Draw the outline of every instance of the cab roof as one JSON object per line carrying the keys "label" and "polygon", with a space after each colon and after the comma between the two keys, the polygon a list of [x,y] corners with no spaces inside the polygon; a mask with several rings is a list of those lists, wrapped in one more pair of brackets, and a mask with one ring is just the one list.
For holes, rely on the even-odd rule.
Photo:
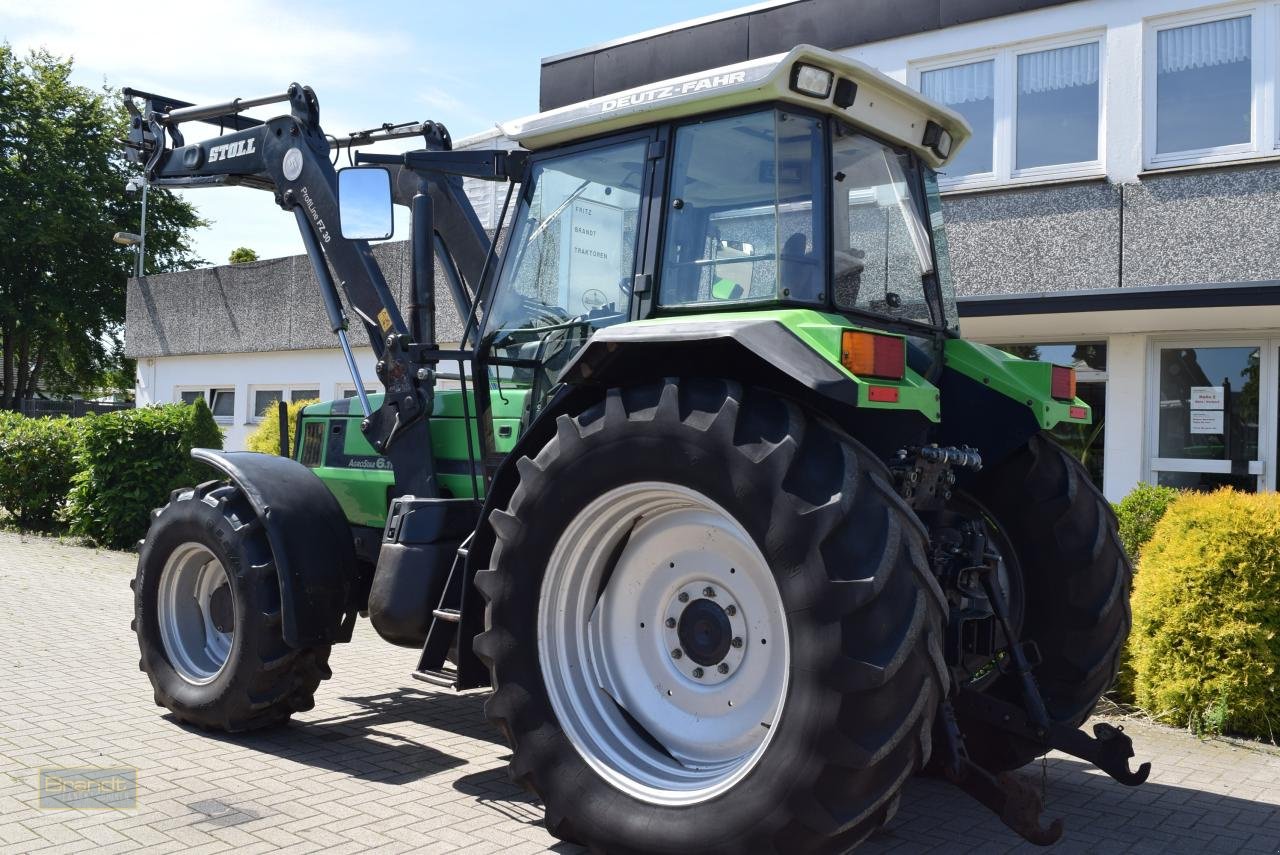
{"label": "cab roof", "polygon": [[[861,62],[828,50],[801,44],[789,52],[673,78],[504,123],[502,133],[529,150],[536,150],[647,124],[699,115],[724,109],[777,102],[807,107],[830,115],[916,151],[935,170],[951,160],[972,132],[964,117]],[[831,71],[835,79],[847,79],[856,86],[852,104],[843,108],[834,103],[839,87],[832,85],[824,98],[793,89],[793,76],[797,63]],[[952,142],[946,158],[924,143],[925,128],[931,120],[950,135]]]}

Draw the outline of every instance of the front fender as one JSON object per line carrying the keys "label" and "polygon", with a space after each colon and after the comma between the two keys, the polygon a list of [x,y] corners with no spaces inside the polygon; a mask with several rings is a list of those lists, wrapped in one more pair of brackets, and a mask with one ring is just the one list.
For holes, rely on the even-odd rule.
{"label": "front fender", "polygon": [[192,449],[191,456],[224,474],[243,492],[263,526],[278,572],[282,614],[282,631],[285,642],[295,648],[349,641],[354,621],[350,606],[352,587],[357,575],[356,557],[350,527],[338,502],[326,485],[308,468],[289,458],[251,452],[225,452],[208,449]]}

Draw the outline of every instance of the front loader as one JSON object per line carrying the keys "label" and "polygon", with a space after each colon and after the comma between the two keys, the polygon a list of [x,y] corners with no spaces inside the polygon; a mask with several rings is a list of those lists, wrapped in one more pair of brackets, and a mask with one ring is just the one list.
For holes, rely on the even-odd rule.
{"label": "front loader", "polygon": [[[1061,821],[1042,827],[1038,794],[1006,773],[1055,748],[1091,762],[1124,785],[1142,784],[1150,766],[1129,770],[1130,738],[1106,723],[1079,730],[1113,680],[1129,624],[1130,569],[1111,510],[1082,467],[1048,435],[1056,425],[1091,421],[1070,368],[1022,360],[960,337],[936,177],[970,133],[963,118],[848,57],[801,45],[789,53],[669,80],[507,124],[511,150],[457,151],[439,124],[381,127],[339,140],[324,135],[311,89],[203,107],[126,89],[134,114],[128,149],[152,184],[181,187],[239,184],[269,191],[295,217],[358,397],[305,407],[288,456],[197,450],[214,480],[176,492],[156,514],[138,557],[135,627],[156,700],[184,722],[234,732],[275,724],[311,707],[333,644],[348,641],[361,614],[389,642],[421,651],[413,677],[443,688],[492,690],[484,711],[512,746],[511,775],[542,801],[551,833],[605,852],[843,851],[891,818],[906,778],[921,771],[946,776],[1035,844],[1057,840]],[[390,237],[392,203],[411,210],[410,304],[400,311],[367,242]],[[466,200],[464,177],[507,185],[497,234],[486,233]],[[370,339],[383,392],[367,396],[346,336],[352,314]],[[461,340],[443,349],[435,336],[437,270],[463,327]],[[402,154],[349,153],[355,166],[334,170],[340,149],[417,134],[424,147]],[[186,144],[180,128],[194,120],[220,125],[220,137]],[[242,111],[280,101],[290,113],[262,123]]]}

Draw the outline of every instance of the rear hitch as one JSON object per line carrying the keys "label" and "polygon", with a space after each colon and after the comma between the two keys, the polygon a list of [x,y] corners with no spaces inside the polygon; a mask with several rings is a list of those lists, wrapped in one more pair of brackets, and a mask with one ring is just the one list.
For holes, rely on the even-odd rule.
{"label": "rear hitch", "polygon": [[1003,731],[1040,744],[1047,750],[1055,749],[1091,763],[1120,783],[1129,786],[1138,786],[1148,779],[1151,769],[1150,762],[1143,762],[1136,771],[1130,770],[1128,761],[1134,756],[1132,741],[1122,728],[1103,722],[1095,723],[1092,737],[1079,729],[1059,724],[1044,727],[1031,721],[1020,706],[962,687],[955,697],[955,706],[973,720],[981,720]]}
{"label": "rear hitch", "polygon": [[1041,818],[1044,808],[1043,799],[1029,783],[1015,774],[1007,772],[995,775],[973,762],[967,755],[950,700],[944,702],[938,713],[938,723],[942,730],[947,754],[943,764],[944,776],[952,783],[996,814],[1004,825],[1032,844],[1046,846],[1053,844],[1063,836],[1064,821],[1057,817],[1046,827],[1041,827]]}

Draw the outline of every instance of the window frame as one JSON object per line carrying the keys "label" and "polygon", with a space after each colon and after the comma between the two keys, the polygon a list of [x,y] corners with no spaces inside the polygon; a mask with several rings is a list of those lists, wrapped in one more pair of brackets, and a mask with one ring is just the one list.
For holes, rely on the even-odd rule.
{"label": "window frame", "polygon": [[[944,193],[1072,179],[1106,176],[1106,102],[1107,48],[1105,28],[1090,28],[1054,36],[1023,40],[993,47],[910,62],[908,68],[909,86],[918,92],[922,92],[921,79],[924,73],[990,60],[994,62],[993,73],[994,98],[993,109],[992,171],[951,177],[939,170],[938,179],[940,192]],[[1016,168],[1018,56],[1085,44],[1098,44],[1099,67],[1097,113],[1098,119],[1097,155],[1094,160],[1023,168]]]}
{"label": "window frame", "polygon": [[[1273,2],[1253,2],[1153,17],[1144,20],[1142,69],[1143,73],[1142,98],[1143,167],[1147,170],[1220,163],[1280,155],[1280,130],[1277,126],[1277,56],[1280,52],[1280,5]],[[1157,153],[1157,114],[1156,94],[1158,61],[1157,36],[1161,31],[1231,19],[1250,16],[1251,105],[1250,142],[1175,152]]]}

